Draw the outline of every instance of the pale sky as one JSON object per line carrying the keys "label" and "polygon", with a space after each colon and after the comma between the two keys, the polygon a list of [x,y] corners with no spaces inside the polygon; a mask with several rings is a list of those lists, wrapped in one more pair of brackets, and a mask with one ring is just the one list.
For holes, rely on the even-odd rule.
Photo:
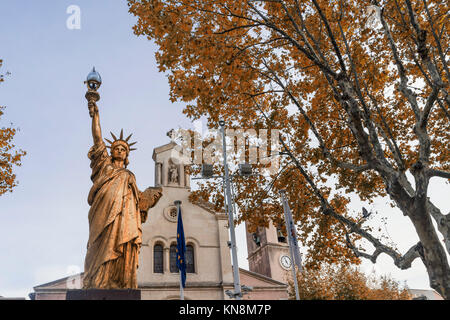
{"label": "pale sky", "polygon": [[[0,250],[2,257],[0,264],[0,295],[8,297],[25,297],[32,291],[32,287],[67,276],[76,267],[83,268],[88,234],[88,212],[87,195],[91,184],[89,163],[87,153],[92,143],[89,114],[84,96],[86,88],[83,82],[93,65],[101,73],[103,83],[99,91],[101,96],[99,103],[101,125],[104,138],[112,131],[117,134],[123,127],[125,136],[132,132],[138,149],[131,154],[129,169],[135,173],[140,190],[154,185],[154,165],[151,157],[154,148],[169,142],[166,132],[173,128],[190,128],[193,124],[182,114],[183,104],[170,102],[166,75],[158,72],[154,56],[156,47],[145,38],[135,36],[131,29],[136,19],[128,13],[127,1],[95,0],[49,1],[16,0],[3,3],[0,13],[0,57],[5,61],[0,73],[12,72],[0,86],[0,105],[8,106],[0,126],[12,124],[20,129],[13,142],[28,152],[21,167],[15,169],[20,184],[13,192],[0,196]],[[372,208],[380,213],[371,222],[377,226],[382,216],[388,216],[388,232],[402,253],[418,241],[411,224],[399,211],[386,206],[386,200],[380,199]],[[429,288],[427,275],[421,261],[415,261],[412,268],[406,271],[398,271],[387,256],[381,256],[375,266],[370,263],[363,263],[363,269],[369,272],[374,268],[379,274],[390,274],[397,280],[406,281],[410,288]],[[449,212],[449,185],[435,180],[431,182],[430,197],[443,212]],[[81,10],[81,29],[69,30],[65,24],[69,16],[66,11],[70,5],[78,5]],[[239,265],[247,269],[245,234],[242,225],[237,228]],[[359,211],[360,205],[356,200],[352,208]]]}

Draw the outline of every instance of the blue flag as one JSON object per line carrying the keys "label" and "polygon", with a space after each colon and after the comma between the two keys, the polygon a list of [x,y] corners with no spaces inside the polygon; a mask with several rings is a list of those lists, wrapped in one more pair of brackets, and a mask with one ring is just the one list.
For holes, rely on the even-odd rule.
{"label": "blue flag", "polygon": [[177,235],[177,258],[176,263],[181,275],[181,281],[183,288],[185,288],[186,276],[186,266],[185,255],[186,249],[184,232],[182,219],[181,210],[180,206],[178,206],[178,212]]}

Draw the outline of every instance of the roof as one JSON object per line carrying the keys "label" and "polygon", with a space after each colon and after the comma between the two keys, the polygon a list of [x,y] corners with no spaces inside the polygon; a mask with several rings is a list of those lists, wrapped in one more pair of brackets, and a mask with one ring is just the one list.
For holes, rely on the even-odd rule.
{"label": "roof", "polygon": [[444,300],[435,290],[429,289],[408,289],[408,291],[413,297],[413,299],[434,300]]}
{"label": "roof", "polygon": [[251,278],[255,279],[260,284],[263,286],[267,285],[271,286],[280,287],[286,287],[287,285],[288,284],[273,279],[264,275],[254,272],[245,269],[239,268],[239,271],[241,275],[246,275]]}
{"label": "roof", "polygon": [[62,284],[65,289],[67,282],[67,281],[69,278],[73,278],[77,276],[81,276],[79,277],[82,278],[84,273],[80,273],[76,275],[73,275],[62,278],[46,283],[33,287],[34,290],[39,289],[50,289],[49,287],[55,288],[56,287],[61,287]]}
{"label": "roof", "polygon": [[190,202],[196,205],[213,214],[220,213],[226,213],[223,211],[218,211],[214,209],[215,207],[216,206],[212,203],[207,201],[202,200],[198,200],[196,201],[192,201]]}

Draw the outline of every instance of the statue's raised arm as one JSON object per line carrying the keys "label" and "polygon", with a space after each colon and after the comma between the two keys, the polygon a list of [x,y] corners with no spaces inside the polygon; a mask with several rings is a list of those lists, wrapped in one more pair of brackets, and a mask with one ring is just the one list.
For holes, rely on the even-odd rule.
{"label": "statue's raised arm", "polygon": [[102,136],[99,117],[99,113],[98,108],[95,102],[94,103],[93,101],[88,103],[89,111],[89,115],[91,116],[92,120],[92,131],[93,141],[94,145],[99,145],[102,141]]}

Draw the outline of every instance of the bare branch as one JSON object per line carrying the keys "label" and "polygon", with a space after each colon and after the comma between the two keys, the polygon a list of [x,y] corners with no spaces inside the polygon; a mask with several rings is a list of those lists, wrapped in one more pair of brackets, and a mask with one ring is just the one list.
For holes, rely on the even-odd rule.
{"label": "bare branch", "polygon": [[328,74],[329,74],[335,78],[337,76],[335,72],[331,70],[328,66],[319,61],[315,55],[302,46],[294,39],[290,36],[284,31],[279,28],[273,23],[263,14],[254,6],[248,1],[248,4],[260,18],[264,20],[265,24],[268,28],[273,30],[290,40],[293,45],[304,54],[309,59],[315,63],[321,70]]}
{"label": "bare branch", "polygon": [[447,75],[447,79],[450,79],[450,74],[448,66],[443,52],[441,44],[440,39],[436,33],[435,27],[434,27],[431,15],[429,11],[428,4],[427,6],[426,0],[423,0],[424,6],[425,11],[431,28],[432,34],[435,40],[438,51],[442,64]]}
{"label": "bare branch", "polygon": [[396,46],[389,28],[384,18],[383,11],[381,9],[380,20],[385,34],[387,38],[390,45],[391,51],[393,55],[394,61],[397,67],[398,72],[400,79],[400,84],[399,88],[400,90],[408,100],[414,112],[416,119],[420,119],[420,111],[415,94],[407,87],[408,80],[406,75],[406,71],[400,58]]}
{"label": "bare branch", "polygon": [[261,26],[263,24],[259,23],[255,23],[255,24],[244,25],[238,26],[231,28],[218,32],[213,32],[213,34],[221,35],[224,34],[228,33],[232,31],[239,30],[239,29],[252,28],[257,26]]}
{"label": "bare branch", "polygon": [[[378,105],[377,101],[373,95],[371,95],[365,83],[365,87],[367,95],[368,95],[376,109],[381,118],[384,127],[387,131],[388,136],[389,134],[389,140],[388,138],[384,132],[383,128],[380,126],[379,128],[384,136],[389,148],[394,156],[394,158],[396,161],[401,171],[405,171],[406,169],[405,162],[403,158],[399,148],[390,128],[385,119]],[[392,141],[393,145],[392,147],[390,141]]]}
{"label": "bare branch", "polygon": [[355,90],[364,111],[364,117],[366,126],[369,131],[369,135],[370,139],[378,158],[380,162],[383,162],[386,166],[390,166],[386,159],[380,143],[378,137],[374,124],[373,120],[371,118],[371,114],[370,110],[366,104],[363,96],[361,92],[361,89],[355,65],[353,61],[346,37],[341,25],[340,21],[338,21],[338,25],[343,39],[347,55],[349,59],[352,72],[354,76],[355,80]]}
{"label": "bare branch", "polygon": [[439,87],[433,86],[432,91],[428,97],[423,111],[422,114],[419,124],[420,127],[425,127],[428,121],[429,116],[432,108],[438,97],[438,96],[440,89]]}
{"label": "bare branch", "polygon": [[395,265],[402,270],[410,268],[413,261],[417,258],[421,258],[421,252],[424,250],[420,242],[412,247],[402,256],[395,252],[394,250],[386,252],[386,248],[380,247],[375,247],[373,254],[368,254],[357,249],[352,243],[349,237],[348,233],[346,233],[346,239],[348,247],[354,252],[357,257],[361,257],[365,258],[369,260],[373,263],[376,263],[377,258],[381,253],[385,253],[392,257]]}
{"label": "bare branch", "polygon": [[335,52],[338,58],[342,73],[345,74],[347,73],[345,64],[338,46],[333,33],[327,19],[323,13],[323,12],[318,3],[316,0],[312,0],[313,3],[321,18],[325,25],[326,30],[331,42]]}
{"label": "bare branch", "polygon": [[427,172],[429,173],[429,177],[440,177],[448,179],[450,179],[450,172],[443,171],[435,169],[431,169]]}

